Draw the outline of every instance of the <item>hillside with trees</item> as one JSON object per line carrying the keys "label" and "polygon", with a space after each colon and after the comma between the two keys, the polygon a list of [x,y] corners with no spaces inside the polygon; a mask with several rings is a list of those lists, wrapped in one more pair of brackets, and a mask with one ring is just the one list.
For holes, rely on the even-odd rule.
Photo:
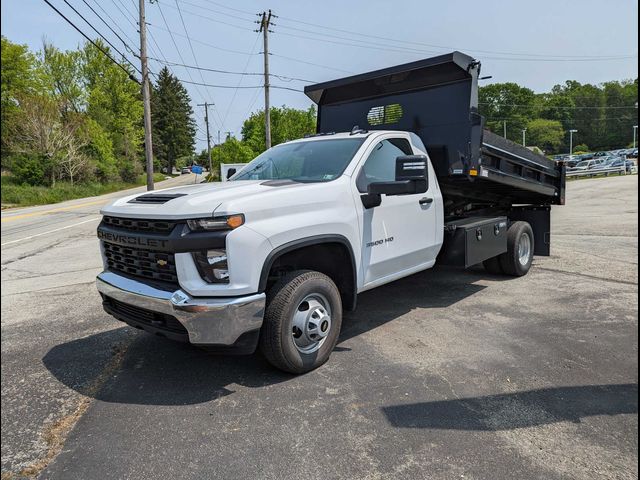
{"label": "hillside with trees", "polygon": [[507,138],[521,143],[523,129],[527,129],[526,136],[527,144],[538,146],[548,154],[568,152],[569,146],[568,129],[579,130],[573,141],[584,149],[586,145],[590,150],[607,150],[627,147],[632,141],[632,127],[637,124],[638,79],[633,80],[613,81],[599,85],[583,84],[570,80],[561,85],[555,85],[549,93],[536,94],[532,90],[514,83],[498,83],[480,87],[479,92],[479,112],[487,118],[486,127],[503,136],[505,120]]}

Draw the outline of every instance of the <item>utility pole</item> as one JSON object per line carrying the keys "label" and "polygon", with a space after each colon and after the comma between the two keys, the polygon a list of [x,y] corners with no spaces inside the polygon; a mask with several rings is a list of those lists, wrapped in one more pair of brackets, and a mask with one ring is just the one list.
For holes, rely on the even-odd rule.
{"label": "utility pole", "polygon": [[578,132],[579,131],[575,129],[571,129],[569,130],[570,136],[570,146],[569,161],[572,161],[573,159],[573,134]]}
{"label": "utility pole", "polygon": [[503,136],[506,140],[507,136],[507,123],[505,119],[503,122]]}
{"label": "utility pole", "polygon": [[206,136],[207,134],[207,148],[209,164],[209,172],[212,176],[213,173],[212,164],[211,148],[211,144],[210,139],[211,139],[209,127],[208,106],[211,105],[213,106],[215,104],[209,104],[207,101],[203,104],[199,104],[196,106],[204,106],[205,110]]}
{"label": "utility pole", "polygon": [[633,127],[633,149],[637,148],[636,147],[636,137],[638,126],[636,125],[634,126]]}
{"label": "utility pole", "polygon": [[263,45],[264,67],[264,83],[265,105],[265,143],[268,150],[271,146],[270,106],[269,95],[269,70],[268,33],[273,31],[268,29],[271,25],[275,25],[271,21],[272,17],[275,18],[270,9],[268,12],[263,12],[257,15],[262,17],[257,23],[261,26],[256,32],[263,32]]}
{"label": "utility pole", "polygon": [[230,139],[232,134],[233,134],[233,131],[227,131],[223,133],[226,133],[226,137],[225,141]]}
{"label": "utility pole", "polygon": [[523,147],[526,147],[526,129],[525,127],[522,131],[523,139],[522,138],[522,143]]}
{"label": "utility pole", "polygon": [[[219,129],[217,132],[217,143],[219,151],[218,158],[219,156],[219,165],[221,165],[222,155],[221,144],[220,133],[221,133]],[[222,181],[222,178],[219,179]],[[220,172],[221,174],[223,173],[221,172]]]}
{"label": "utility pole", "polygon": [[145,154],[146,164],[147,191],[154,190],[153,169],[152,132],[149,75],[147,59],[146,33],[145,10],[144,0],[139,0],[139,22],[140,44],[140,53],[142,80],[142,91],[144,114]]}

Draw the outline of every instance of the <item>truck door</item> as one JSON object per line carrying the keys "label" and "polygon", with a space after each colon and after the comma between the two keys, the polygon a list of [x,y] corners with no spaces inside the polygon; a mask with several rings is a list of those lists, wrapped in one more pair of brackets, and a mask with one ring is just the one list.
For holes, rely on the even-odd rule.
{"label": "truck door", "polygon": [[429,187],[426,193],[394,196],[383,195],[381,205],[368,209],[363,206],[360,195],[366,193],[368,184],[372,182],[395,180],[395,163],[398,156],[414,154],[408,138],[390,136],[375,142],[364,156],[365,160],[356,172],[354,187],[359,218],[362,243],[362,250],[363,289],[371,288],[419,270],[426,269],[433,265],[440,246],[437,241],[437,209],[443,205],[433,170],[429,165]]}

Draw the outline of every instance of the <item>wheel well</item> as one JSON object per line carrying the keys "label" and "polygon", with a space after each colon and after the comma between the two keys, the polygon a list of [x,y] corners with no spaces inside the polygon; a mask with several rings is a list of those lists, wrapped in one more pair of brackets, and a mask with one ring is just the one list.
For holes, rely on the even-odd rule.
{"label": "wheel well", "polygon": [[307,269],[320,272],[330,277],[336,284],[341,295],[344,310],[354,310],[356,305],[356,275],[354,258],[350,248],[345,243],[337,241],[324,242],[291,247],[267,260],[260,283],[261,290],[268,290],[282,275],[295,270]]}

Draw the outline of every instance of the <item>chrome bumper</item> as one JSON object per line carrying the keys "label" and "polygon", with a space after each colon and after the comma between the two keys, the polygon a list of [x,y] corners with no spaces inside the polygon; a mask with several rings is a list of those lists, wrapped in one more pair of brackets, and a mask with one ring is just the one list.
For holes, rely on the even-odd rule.
{"label": "chrome bumper", "polygon": [[133,306],[174,316],[187,330],[190,343],[201,345],[232,345],[244,333],[254,331],[262,326],[266,297],[264,293],[240,297],[217,297],[195,298],[180,290],[172,292],[164,291],[114,273],[105,271],[98,275],[96,282],[98,291],[104,295]]}

